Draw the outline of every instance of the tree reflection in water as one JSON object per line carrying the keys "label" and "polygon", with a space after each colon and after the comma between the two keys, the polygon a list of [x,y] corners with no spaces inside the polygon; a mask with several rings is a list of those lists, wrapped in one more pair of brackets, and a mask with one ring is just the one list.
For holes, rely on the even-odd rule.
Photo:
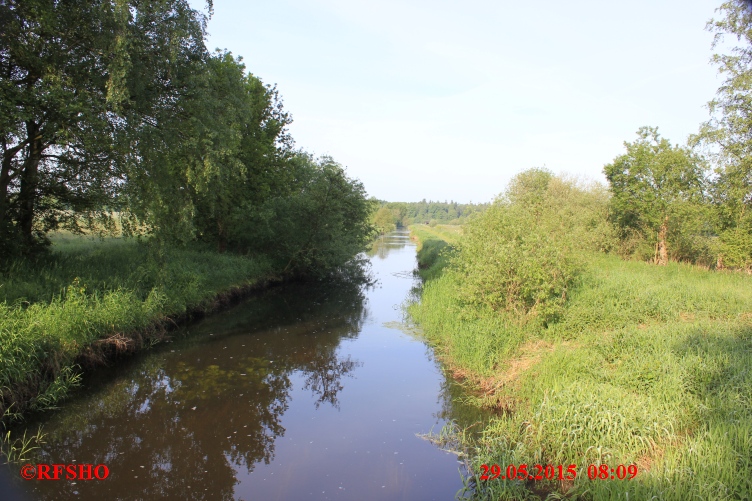
{"label": "tree reflection in water", "polygon": [[337,356],[340,341],[358,334],[365,318],[364,289],[369,277],[362,273],[345,273],[336,280],[282,287],[188,328],[191,335],[111,369],[90,375],[86,392],[45,423],[46,444],[32,462],[106,464],[111,472],[107,481],[35,482],[31,485],[36,499],[125,499],[136,494],[143,499],[165,499],[232,500],[237,468],[253,471],[255,463],[274,460],[275,440],[286,433],[280,421],[288,406],[294,372],[304,379],[304,389],[313,392],[316,408],[325,403],[338,408],[338,394],[343,388],[343,378],[351,376],[359,361]]}
{"label": "tree reflection in water", "polygon": [[377,237],[372,243],[367,255],[371,258],[375,256],[382,260],[387,258],[391,250],[404,248],[409,242],[409,231],[407,230],[400,231]]}
{"label": "tree reflection in water", "polygon": [[337,397],[338,392],[344,388],[341,381],[344,376],[349,376],[353,369],[361,365],[359,362],[353,360],[348,356],[340,361],[326,353],[319,353],[314,358],[307,373],[304,389],[312,391],[318,398],[314,405],[318,409],[322,403],[328,403],[339,410],[339,403]]}

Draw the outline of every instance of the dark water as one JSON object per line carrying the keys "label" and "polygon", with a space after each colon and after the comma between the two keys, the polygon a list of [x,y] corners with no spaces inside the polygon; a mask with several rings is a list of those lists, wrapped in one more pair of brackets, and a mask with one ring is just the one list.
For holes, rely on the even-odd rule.
{"label": "dark water", "polygon": [[399,329],[404,315],[401,306],[414,286],[415,248],[404,231],[384,237],[373,250],[371,271],[378,284],[368,288],[348,280],[281,287],[193,325],[174,335],[174,341],[90,376],[81,395],[65,403],[63,410],[46,415],[43,424],[47,442],[30,463],[106,464],[110,474],[104,481],[21,480],[17,467],[5,469],[5,485],[30,500],[178,499],[183,500],[322,500],[327,499],[390,500],[453,499],[462,484],[458,458],[417,435],[440,430],[448,418],[463,419],[449,395],[456,390],[444,377],[425,344]]}

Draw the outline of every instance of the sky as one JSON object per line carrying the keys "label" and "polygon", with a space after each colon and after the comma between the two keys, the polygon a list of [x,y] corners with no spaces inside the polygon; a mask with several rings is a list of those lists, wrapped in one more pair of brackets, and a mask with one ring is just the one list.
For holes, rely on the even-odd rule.
{"label": "sky", "polygon": [[[488,202],[498,195],[515,174],[532,167],[545,167],[555,172],[606,183],[602,167],[624,152],[623,141],[633,141],[640,126],[657,126],[662,136],[682,145],[709,117],[706,105],[722,82],[710,60],[713,35],[704,29],[721,0],[633,0],[629,2],[605,2],[601,0],[540,1],[472,0],[276,0],[270,1],[214,0],[214,13],[208,24],[208,47],[225,49],[242,58],[248,70],[267,84],[276,84],[293,121],[289,129],[298,147],[317,155],[327,154],[346,167],[349,175],[362,181],[369,195],[387,201],[452,200],[460,202]],[[204,0],[190,0],[195,9],[205,10]]]}

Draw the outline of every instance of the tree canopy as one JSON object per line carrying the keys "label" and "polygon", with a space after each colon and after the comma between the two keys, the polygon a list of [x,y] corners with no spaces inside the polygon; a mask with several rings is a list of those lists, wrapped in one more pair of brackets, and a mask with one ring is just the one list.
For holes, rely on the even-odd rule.
{"label": "tree canopy", "polygon": [[713,48],[719,48],[728,35],[738,43],[728,53],[718,52],[713,57],[713,62],[725,79],[714,98],[709,104],[711,118],[703,124],[698,135],[693,138],[695,143],[703,143],[709,147],[715,165],[713,182],[710,191],[720,243],[718,265],[725,266],[752,268],[752,8],[748,2],[740,0],[724,2],[717,11],[722,16],[709,22],[707,28],[715,34]]}
{"label": "tree canopy", "polygon": [[490,204],[486,203],[475,204],[471,203],[464,204],[453,201],[443,202],[423,199],[419,202],[389,202],[372,199],[374,205],[373,222],[382,233],[398,227],[403,227],[412,224],[447,224],[456,225],[465,223],[473,214],[477,214],[487,209]]}
{"label": "tree canopy", "polygon": [[[277,90],[247,71],[241,59],[226,51],[208,52],[204,42],[207,15],[191,8],[187,0],[107,0],[58,2],[54,0],[0,1],[0,131],[2,135],[2,165],[0,169],[0,251],[6,256],[27,254],[42,247],[50,230],[65,228],[74,231],[113,228],[116,216],[125,234],[148,234],[162,242],[200,241],[215,246],[221,253],[228,249],[244,253],[262,248],[286,259],[287,268],[304,270],[319,265],[333,266],[362,249],[364,236],[371,233],[364,188],[330,157],[317,160],[297,150],[287,129],[291,121]],[[259,221],[273,212],[280,218],[303,217],[318,224],[295,226],[300,231],[288,234],[283,230],[258,242],[241,232],[249,221]],[[298,241],[314,227],[320,234]]]}
{"label": "tree canopy", "polygon": [[703,204],[705,187],[702,161],[688,148],[672,146],[667,139],[660,137],[657,128],[643,127],[637,131],[638,138],[633,142],[624,142],[627,152],[603,168],[611,189],[610,218],[615,225],[622,240],[636,233],[655,247],[654,261],[658,264],[666,265],[669,258],[669,240],[686,233],[693,222],[698,223],[699,212]]}
{"label": "tree canopy", "polygon": [[184,0],[164,0],[156,2],[90,1],[57,2],[49,0],[10,1],[0,4],[0,104],[0,130],[2,134],[2,166],[0,170],[0,234],[5,252],[17,241],[28,250],[49,230],[63,225],[74,230],[79,228],[82,214],[105,213],[102,209],[112,202],[124,177],[122,156],[145,129],[157,127],[160,114],[177,112],[175,104],[185,91],[183,84],[195,65],[203,59],[206,51],[203,43],[205,18]]}

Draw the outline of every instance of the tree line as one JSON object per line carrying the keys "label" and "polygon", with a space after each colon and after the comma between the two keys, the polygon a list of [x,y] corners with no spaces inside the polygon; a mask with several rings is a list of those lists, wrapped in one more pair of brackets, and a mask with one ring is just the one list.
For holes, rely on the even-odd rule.
{"label": "tree line", "polygon": [[68,2],[49,0],[10,0],[0,3],[0,130],[2,137],[2,165],[0,169],[0,253],[7,258],[32,254],[44,248],[51,230],[113,230],[116,226],[127,235],[149,234],[166,243],[197,241],[215,246],[218,251],[266,252],[277,256],[287,270],[339,263],[344,255],[361,248],[370,235],[369,206],[363,186],[330,157],[316,158],[296,148],[287,128],[292,121],[277,90],[246,70],[241,58],[224,51],[209,52],[205,46],[206,27],[213,6],[209,0],[207,14],[191,8],[187,0],[75,0]]}
{"label": "tree line", "polygon": [[372,220],[378,231],[384,233],[391,231],[398,227],[406,227],[412,224],[427,224],[433,226],[437,224],[444,224],[459,225],[465,223],[471,215],[484,211],[491,204],[485,203],[474,204],[470,203],[464,204],[452,201],[447,202],[431,201],[424,199],[419,202],[389,202],[371,199],[374,209]]}
{"label": "tree line", "polygon": [[752,270],[752,133],[752,96],[749,83],[752,79],[752,10],[746,1],[734,0],[722,4],[718,11],[722,16],[709,22],[708,29],[715,33],[714,48],[729,34],[742,43],[727,53],[715,53],[712,60],[725,80],[709,105],[711,116],[689,140],[687,146],[673,145],[659,134],[657,128],[643,127],[638,130],[636,141],[625,142],[626,152],[604,167],[612,195],[608,215],[617,232],[620,253],[665,265],[670,259],[695,263],[710,267]]}

